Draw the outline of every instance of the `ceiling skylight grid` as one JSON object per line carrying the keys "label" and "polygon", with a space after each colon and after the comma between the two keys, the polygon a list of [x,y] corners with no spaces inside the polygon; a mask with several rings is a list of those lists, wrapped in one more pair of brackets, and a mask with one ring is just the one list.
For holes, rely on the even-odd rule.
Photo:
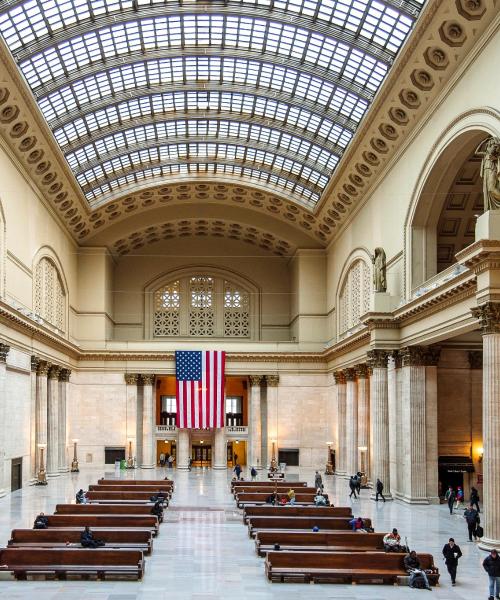
{"label": "ceiling skylight grid", "polygon": [[5,0],[0,11],[0,30],[87,199],[93,207],[130,189],[168,182],[168,177],[210,176],[247,177],[259,184],[281,188],[290,199],[314,207],[421,10],[421,0],[217,0],[201,3],[194,0]]}

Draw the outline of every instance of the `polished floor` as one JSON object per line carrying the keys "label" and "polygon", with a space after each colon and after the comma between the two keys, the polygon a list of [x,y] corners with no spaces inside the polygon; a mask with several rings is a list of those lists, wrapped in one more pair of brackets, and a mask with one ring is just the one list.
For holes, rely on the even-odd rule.
{"label": "polished floor", "polygon": [[[31,600],[298,600],[302,598],[348,600],[397,600],[425,596],[431,592],[394,586],[270,584],[265,577],[263,559],[257,557],[229,491],[230,473],[194,468],[192,472],[167,472],[176,482],[175,494],[159,536],[155,541],[153,555],[146,559],[146,574],[143,582],[115,582],[77,581],[63,582],[41,581],[15,582],[6,574],[0,574],[0,598]],[[447,506],[408,506],[398,502],[376,503],[369,499],[369,492],[363,489],[360,500],[352,501],[354,514],[372,518],[376,531],[384,531],[396,526],[413,549],[432,552],[442,573],[441,586],[432,590],[432,598],[452,600],[474,600],[487,597],[487,578],[480,563],[485,555],[475,544],[467,541],[465,522],[460,513],[450,517]],[[48,487],[27,487],[0,499],[0,545],[6,544],[12,528],[31,527],[35,516],[40,511],[53,512],[56,503],[73,501],[76,490],[94,482],[105,473],[101,470],[85,470],[75,475],[69,474],[50,480]],[[452,589],[441,554],[442,547],[451,535],[461,547],[464,555],[459,564],[457,586]],[[347,482],[325,477],[327,490],[337,505],[349,505]],[[165,476],[159,468],[156,473],[151,471],[126,472],[121,477],[152,478]],[[315,473],[310,469],[291,470],[291,476],[312,481]]]}

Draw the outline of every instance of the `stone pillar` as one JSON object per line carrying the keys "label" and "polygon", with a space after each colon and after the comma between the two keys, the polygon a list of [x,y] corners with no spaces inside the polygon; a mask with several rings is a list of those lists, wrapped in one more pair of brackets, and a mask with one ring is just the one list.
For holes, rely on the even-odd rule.
{"label": "stone pillar", "polygon": [[145,374],[141,376],[143,384],[143,403],[142,426],[142,459],[141,468],[146,469],[150,469],[156,467],[156,452],[155,443],[156,439],[155,430],[155,415],[154,404],[155,396],[153,388],[155,380],[155,374]]}
{"label": "stone pillar", "polygon": [[[384,486],[384,495],[387,500],[392,500],[391,492],[389,461],[389,436],[388,403],[387,354],[385,350],[376,349],[368,351],[368,360],[373,373],[370,379],[370,412],[371,472],[373,484],[375,489],[377,479],[381,480]],[[371,498],[375,498],[374,492]]]}
{"label": "stone pillar", "polygon": [[483,394],[482,390],[483,382],[483,375],[482,371],[483,365],[483,351],[469,351],[468,357],[470,368],[470,392],[472,411],[472,456],[475,472],[471,474],[471,479],[470,484],[478,489],[480,498],[483,498],[483,454],[482,456],[479,449],[483,447],[482,414]]}
{"label": "stone pillar", "polygon": [[261,456],[261,447],[262,443],[261,436],[261,383],[263,379],[263,375],[249,375],[250,393],[248,416],[248,459],[247,463],[249,467],[254,467],[257,469],[262,469]]}
{"label": "stone pillar", "polygon": [[47,361],[39,360],[37,371],[36,392],[37,401],[36,418],[36,469],[38,473],[40,465],[40,445],[47,446],[47,376],[50,365]]}
{"label": "stone pillar", "polygon": [[[436,475],[438,467],[437,460],[437,373],[429,374],[429,389],[427,384],[426,363],[432,364],[436,368],[439,357],[439,349],[429,349],[419,346],[414,346],[401,349],[402,363],[402,390],[403,394],[402,409],[402,475],[401,498],[405,502],[417,504],[429,504],[430,493],[434,503],[437,497],[437,482]],[[432,479],[428,483],[428,472]],[[435,486],[431,483],[435,479]]]}
{"label": "stone pillar", "polygon": [[388,417],[390,425],[389,430],[389,467],[391,487],[391,495],[396,498],[400,489],[398,486],[398,476],[400,471],[399,464],[402,458],[400,445],[398,445],[398,419],[401,424],[401,415],[399,414],[401,406],[398,395],[398,371],[401,366],[401,357],[398,351],[393,351],[389,357],[388,362]]}
{"label": "stone pillar", "polygon": [[475,318],[479,319],[483,336],[483,446],[484,450],[483,461],[483,507],[482,524],[484,528],[484,536],[481,540],[480,547],[484,549],[500,548],[500,504],[498,500],[498,492],[500,488],[500,302],[487,302],[471,310]]}
{"label": "stone pillar", "polygon": [[59,453],[58,434],[59,404],[59,388],[58,383],[60,367],[52,365],[48,374],[47,407],[47,477],[55,477],[59,475],[59,470],[58,457]]}
{"label": "stone pillar", "polygon": [[0,497],[5,496],[6,480],[4,467],[5,463],[7,435],[7,425],[6,420],[8,416],[6,412],[6,359],[11,346],[4,343],[0,343]]}
{"label": "stone pillar", "polygon": [[225,433],[225,428],[215,428],[214,437],[214,444],[213,463],[212,468],[220,470],[227,468],[227,445]]}
{"label": "stone pillar", "polygon": [[36,480],[37,472],[37,448],[36,444],[37,412],[37,371],[40,359],[32,354],[31,359],[30,390],[30,479],[33,484]]}
{"label": "stone pillar", "polygon": [[359,452],[358,457],[358,461],[359,469],[365,472],[369,480],[370,477],[369,460],[369,425],[370,421],[369,406],[369,389],[368,368],[366,364],[360,364],[355,366],[357,375],[358,419],[358,448]]}
{"label": "stone pillar", "polygon": [[438,428],[438,393],[437,380],[438,366],[440,351],[440,347],[429,347],[425,355],[426,391],[426,395],[425,399],[426,407],[425,411],[426,425],[426,491],[427,501],[431,504],[440,504],[438,487],[439,483],[438,465],[439,455]]}
{"label": "stone pillar", "polygon": [[278,461],[279,436],[278,421],[279,416],[278,395],[279,375],[266,375],[265,377],[267,385],[267,417],[268,421],[267,430],[268,434],[267,455],[267,464],[270,465],[272,456],[272,446],[273,440],[276,440],[275,446],[276,456],[276,460]]}
{"label": "stone pillar", "polygon": [[354,368],[344,369],[346,381],[346,468],[348,476],[352,476],[359,470],[358,461],[358,401],[357,392],[356,371]]}
{"label": "stone pillar", "polygon": [[346,460],[346,381],[344,371],[337,371],[333,373],[336,385],[337,409],[336,454],[336,475],[341,476],[345,476],[347,467]]}
{"label": "stone pillar", "polygon": [[126,434],[127,438],[126,443],[126,458],[129,459],[129,452],[130,442],[132,442],[131,449],[132,457],[137,457],[137,413],[138,391],[137,386],[139,375],[137,374],[125,373],[126,391]]}
{"label": "stone pillar", "polygon": [[176,461],[176,465],[178,470],[186,470],[188,469],[190,454],[190,435],[188,429],[179,429],[178,432],[177,448]]}
{"label": "stone pillar", "polygon": [[60,472],[64,473],[69,471],[69,466],[67,452],[67,405],[69,382],[71,370],[67,369],[60,369],[59,378],[58,431],[58,468]]}

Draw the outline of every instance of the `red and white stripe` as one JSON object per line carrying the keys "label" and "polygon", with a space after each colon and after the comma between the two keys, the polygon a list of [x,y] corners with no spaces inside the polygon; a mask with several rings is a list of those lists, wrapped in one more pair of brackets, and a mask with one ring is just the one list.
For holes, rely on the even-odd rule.
{"label": "red and white stripe", "polygon": [[214,428],[225,427],[225,412],[224,408],[225,394],[224,386],[225,366],[225,351],[202,351],[202,381],[176,381],[177,410],[177,428]]}

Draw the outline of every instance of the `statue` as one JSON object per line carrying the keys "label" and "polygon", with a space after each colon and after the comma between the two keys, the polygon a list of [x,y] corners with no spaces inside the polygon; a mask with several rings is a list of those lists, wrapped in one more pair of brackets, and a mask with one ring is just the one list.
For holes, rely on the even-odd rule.
{"label": "statue", "polygon": [[484,211],[500,209],[500,138],[490,137],[480,143],[476,149],[475,155],[482,157],[480,174],[483,180],[483,191]]}
{"label": "statue", "polygon": [[377,247],[374,252],[376,253],[372,257],[372,262],[374,266],[373,275],[373,280],[374,288],[375,292],[387,292],[386,275],[386,256],[385,252],[382,247]]}

